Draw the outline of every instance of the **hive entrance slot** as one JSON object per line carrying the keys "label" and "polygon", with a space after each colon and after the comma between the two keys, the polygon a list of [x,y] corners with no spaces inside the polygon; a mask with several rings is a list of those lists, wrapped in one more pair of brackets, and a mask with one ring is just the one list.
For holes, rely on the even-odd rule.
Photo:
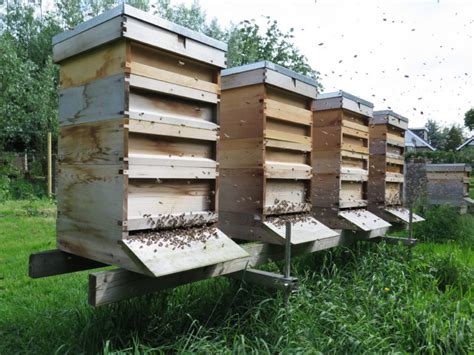
{"label": "hive entrance slot", "polygon": [[246,252],[222,232],[213,226],[207,226],[184,229],[184,228],[165,230],[158,230],[148,231],[130,235],[129,238],[122,241],[125,252],[134,260],[143,267],[143,273],[157,277],[217,264],[223,262],[241,258],[249,256]]}
{"label": "hive entrance slot", "polygon": [[285,231],[286,233],[285,222],[291,222],[291,244],[300,244],[337,236],[337,232],[329,228],[314,218],[307,214],[293,214],[289,215],[276,216],[265,219],[267,220],[263,224],[264,228],[277,238],[285,241]]}
{"label": "hive entrance slot", "polygon": [[[409,210],[405,208],[401,207],[394,207],[390,208],[387,208],[384,210],[390,214],[390,215],[394,216],[399,220],[406,223],[409,223]],[[413,213],[413,216],[412,221],[415,223],[424,221],[425,219],[418,215]]]}

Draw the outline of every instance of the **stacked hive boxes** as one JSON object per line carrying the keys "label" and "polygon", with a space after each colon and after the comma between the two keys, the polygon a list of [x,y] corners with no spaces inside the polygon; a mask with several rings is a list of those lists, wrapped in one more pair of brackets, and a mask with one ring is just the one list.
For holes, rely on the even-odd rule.
{"label": "stacked hive boxes", "polygon": [[220,91],[220,69],[225,67],[226,45],[126,5],[122,5],[54,38],[54,60],[60,63],[60,114],[58,206],[57,239],[59,248],[65,251],[146,274],[160,276],[245,256],[245,252],[216,228],[181,229],[216,223],[217,166],[216,159],[216,145],[218,134],[217,113]]}
{"label": "stacked hive boxes", "polygon": [[[408,127],[408,119],[387,109],[386,111],[375,111],[370,122],[369,134],[370,156],[370,161],[368,191],[369,210],[379,216],[386,218],[392,217],[392,221],[396,221],[409,222],[409,212],[403,207],[404,175],[404,162],[405,132]],[[417,222],[423,220],[420,216],[414,215],[413,221]]]}
{"label": "stacked hive boxes", "polygon": [[342,91],[319,95],[313,106],[314,113],[313,118],[314,131],[313,138],[313,192],[312,196],[313,208],[316,217],[331,228],[346,229],[359,229],[366,232],[388,228],[389,224],[365,210],[368,204],[367,199],[367,189],[369,158],[369,120],[372,116],[374,106],[369,102]]}
{"label": "stacked hive boxes", "polygon": [[269,62],[265,61],[226,70],[222,72],[221,129],[221,139],[219,147],[220,178],[221,188],[219,203],[219,227],[234,239],[259,240],[271,243],[284,243],[286,221],[292,222],[292,242],[296,244],[331,236],[338,235],[308,215],[311,210],[310,194],[311,190],[312,114],[310,108],[317,92],[317,85],[315,81],[282,67]]}

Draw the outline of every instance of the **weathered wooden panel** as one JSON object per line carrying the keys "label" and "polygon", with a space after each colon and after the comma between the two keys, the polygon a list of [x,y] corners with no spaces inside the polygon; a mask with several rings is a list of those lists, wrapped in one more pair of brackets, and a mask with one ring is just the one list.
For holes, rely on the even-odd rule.
{"label": "weathered wooden panel", "polygon": [[123,74],[119,74],[102,79],[80,86],[64,89],[60,91],[59,109],[59,121],[61,126],[88,122],[105,120],[125,117],[124,113],[127,109],[125,97],[127,90],[127,83]]}

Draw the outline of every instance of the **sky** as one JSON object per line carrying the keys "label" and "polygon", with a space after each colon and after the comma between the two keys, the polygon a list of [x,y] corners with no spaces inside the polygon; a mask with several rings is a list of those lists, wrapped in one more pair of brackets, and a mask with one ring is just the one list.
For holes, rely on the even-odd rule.
{"label": "sky", "polygon": [[[296,1],[256,0],[199,0],[209,18],[217,18],[221,25],[226,26],[231,22],[236,23],[246,19],[254,19],[264,26],[264,16],[269,16],[278,21],[282,29],[295,28],[295,44],[308,59],[310,65],[320,72],[325,92],[343,90],[374,103],[376,110],[391,109],[409,119],[411,128],[424,126],[429,117],[444,125],[463,124],[464,113],[474,106],[474,0],[300,0]],[[171,3],[190,3],[194,0],[178,0]]]}

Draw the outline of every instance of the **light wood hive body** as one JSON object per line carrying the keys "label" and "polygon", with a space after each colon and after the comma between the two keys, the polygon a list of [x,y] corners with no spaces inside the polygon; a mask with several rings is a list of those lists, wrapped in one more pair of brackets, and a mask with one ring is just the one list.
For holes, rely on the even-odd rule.
{"label": "light wood hive body", "polygon": [[61,250],[149,275],[160,276],[245,256],[245,252],[221,232],[205,243],[193,242],[185,248],[167,248],[157,243],[138,243],[133,237],[138,231],[200,226],[217,221],[216,207],[217,185],[217,147],[218,133],[217,108],[220,96],[220,68],[225,67],[226,45],[126,5],[122,5],[54,38],[53,56],[60,65],[60,92],[59,110],[60,128],[59,145],[57,241]]}
{"label": "light wood hive body", "polygon": [[369,124],[373,111],[373,104],[343,91],[338,92],[319,95],[313,106],[313,153],[312,157],[313,177],[312,204],[315,216],[330,227],[340,229],[360,229],[366,232],[383,229],[391,225],[368,212],[367,186],[369,178],[369,165],[371,161],[369,157]]}
{"label": "light wood hive body", "polygon": [[[219,226],[226,234],[239,239],[263,241],[271,243],[283,244],[285,239],[284,220],[296,218],[311,211],[311,188],[312,120],[311,105],[316,96],[317,84],[308,78],[269,62],[261,62],[222,71],[222,93],[220,111],[221,134],[219,149],[220,177],[221,190],[219,197]],[[331,230],[312,219],[292,224],[292,243],[297,244],[336,234]]]}

